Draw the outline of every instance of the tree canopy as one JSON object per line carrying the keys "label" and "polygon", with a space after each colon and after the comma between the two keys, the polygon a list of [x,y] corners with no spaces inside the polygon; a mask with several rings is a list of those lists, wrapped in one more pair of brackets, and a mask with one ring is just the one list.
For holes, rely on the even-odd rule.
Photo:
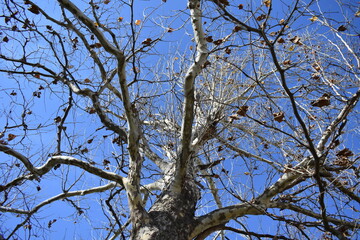
{"label": "tree canopy", "polygon": [[36,1],[5,0],[0,6],[0,112],[0,239],[66,238],[130,239],[359,239],[360,168],[359,161],[360,33],[360,7],[353,1],[289,1],[267,0],[262,1],[194,0],[183,1],[99,0],[82,1],[78,0]]}

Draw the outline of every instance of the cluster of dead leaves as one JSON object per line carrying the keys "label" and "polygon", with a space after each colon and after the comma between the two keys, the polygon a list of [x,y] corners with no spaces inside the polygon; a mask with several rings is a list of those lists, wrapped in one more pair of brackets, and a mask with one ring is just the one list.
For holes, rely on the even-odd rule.
{"label": "cluster of dead leaves", "polygon": [[[237,111],[233,114],[229,116],[229,121],[232,122],[235,120],[239,120],[241,117],[245,117],[247,116],[247,112],[249,108],[249,106],[244,105],[240,107],[239,107]],[[281,111],[279,112],[273,113],[273,117],[275,121],[279,122],[279,123],[284,121],[285,113]]]}
{"label": "cluster of dead leaves", "polygon": [[4,136],[4,134],[2,133],[0,133],[0,144],[5,145],[9,144],[7,143],[13,140],[17,137],[17,135],[10,133],[8,134],[6,140],[1,138],[5,137]]}
{"label": "cluster of dead leaves", "polygon": [[349,159],[349,157],[353,156],[355,154],[352,151],[347,148],[344,148],[344,149],[337,152],[336,155],[337,158],[333,163],[336,165],[344,167],[348,167],[352,165],[352,163]]}
{"label": "cluster of dead leaves", "polygon": [[212,43],[217,46],[223,43],[224,41],[223,39],[213,40],[213,37],[211,36],[207,36],[205,39],[207,42]]}

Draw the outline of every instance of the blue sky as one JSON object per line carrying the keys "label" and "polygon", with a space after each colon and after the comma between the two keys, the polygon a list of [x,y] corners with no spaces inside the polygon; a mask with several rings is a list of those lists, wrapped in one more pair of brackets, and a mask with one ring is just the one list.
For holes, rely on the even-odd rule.
{"label": "blue sky", "polygon": [[[98,233],[93,233],[92,228],[100,228],[106,220],[103,216],[100,204],[108,197],[104,194],[102,199],[99,195],[95,199],[91,199],[80,207],[86,209],[88,220],[81,215],[73,214],[75,209],[63,200],[44,208],[39,215],[41,220],[38,224],[45,224],[56,218],[57,220],[52,226],[49,233],[45,232],[46,239],[73,239],[96,238]],[[53,92],[48,89],[42,90],[42,98],[35,97],[28,107],[34,111],[28,118],[34,125],[46,115],[50,119],[42,124],[49,124],[42,133],[36,136],[37,132],[31,132],[36,135],[23,139],[22,149],[28,151],[34,161],[39,163],[48,157],[49,151],[53,150],[56,144],[56,135],[53,130],[57,128],[53,123],[53,119],[62,114],[62,110],[67,104],[68,92],[62,93],[62,85],[56,85]],[[154,22],[158,23],[162,22],[165,26],[176,29],[181,27],[184,22],[188,20],[186,1],[170,0],[163,4],[159,1],[137,1],[134,8],[134,20],[141,20],[141,24],[135,27],[136,31],[141,28],[138,42],[140,43],[147,38],[156,39],[165,29],[159,28],[156,32],[152,26]],[[84,100],[79,102],[79,107],[85,109],[81,112],[70,112],[67,125],[68,131],[76,137],[72,139],[75,146],[85,147],[89,137],[94,136],[96,140],[90,147],[92,151],[85,159],[100,161],[99,156],[109,156],[112,152],[117,153],[121,152],[115,144],[108,144],[113,136],[100,138],[111,134],[104,129],[96,130],[101,126],[95,116],[87,114],[85,110],[89,102]],[[149,66],[153,69],[159,68],[159,71],[168,68],[168,60],[174,64],[176,70],[182,73],[187,69],[183,69],[179,63],[183,56],[189,56],[194,45],[191,41],[192,35],[190,25],[170,33],[166,33],[162,41],[149,53],[153,54],[140,60],[141,67]],[[0,94],[2,109],[6,109],[10,106],[13,111],[22,111],[23,106],[16,104],[23,101],[22,93],[28,99],[40,86],[36,83],[22,81],[23,87],[22,92],[11,86],[16,82],[4,74],[0,76],[7,81],[0,81],[0,88],[5,94]],[[35,182],[29,183],[28,191],[33,191],[37,186],[41,186],[41,190],[37,194],[42,200],[49,197],[62,192],[62,184],[67,185],[60,179],[61,173],[66,174],[67,168],[63,167],[46,176],[40,183]],[[251,183],[250,177],[241,173],[248,171],[247,166],[238,165],[234,166],[230,161],[223,166],[236,173],[238,167],[242,167],[239,179],[244,180],[243,184],[252,184],[258,187],[265,187],[265,182],[273,182],[278,176],[277,174],[268,180],[259,175],[256,182]],[[124,32],[129,32],[128,24],[130,20],[130,15],[128,9],[111,9],[114,18],[123,17]],[[267,218],[248,217],[249,226],[260,222],[264,231],[274,232],[273,226]],[[43,1],[38,3],[45,8],[49,15],[58,16],[58,8],[53,6],[53,1]],[[101,181],[97,178],[89,178],[79,184],[79,188],[99,185]],[[83,65],[77,75],[83,79],[97,77]],[[140,78],[147,80],[155,78],[152,73],[140,68]],[[9,226],[18,223],[18,217],[14,215],[1,224]],[[359,146],[353,142],[359,137],[356,131],[348,143],[358,150]],[[301,27],[309,23],[310,16],[301,18],[297,27]],[[0,126],[5,124],[7,112],[3,112],[0,118]],[[323,4],[330,11],[337,11],[337,5]],[[71,176],[79,176],[82,172],[71,167]],[[86,57],[79,55],[73,62],[81,66],[81,60]],[[159,8],[149,18],[144,18],[144,13],[151,13],[160,4]],[[10,42],[5,48],[12,50],[17,45]],[[38,17],[38,24],[43,25],[47,24],[42,17]],[[218,32],[211,32],[211,35],[215,36],[224,34],[221,28]],[[22,129],[14,130],[10,133],[21,136]],[[87,1],[77,1],[80,8],[84,7]],[[9,122],[10,126],[18,123],[20,119],[14,119]],[[285,9],[275,9],[279,18]],[[160,18],[160,16],[172,15],[175,17],[168,19]],[[175,99],[168,106],[176,103],[179,107],[181,102]],[[89,227],[88,223],[96,218],[95,225]],[[214,161],[222,156],[220,152],[218,156],[211,156]],[[133,75],[129,66],[129,82]],[[9,94],[13,90],[17,91],[17,95],[13,96]],[[117,165],[113,157],[110,165]],[[233,239],[242,239],[239,235]],[[186,12],[181,15],[178,10]],[[158,89],[150,89],[154,93]],[[146,88],[146,83],[140,87]],[[211,26],[211,21],[206,24]],[[177,91],[181,90],[178,85]],[[134,85],[135,88],[141,85]],[[126,198],[119,201],[126,201]],[[40,231],[39,236],[43,235]],[[161,57],[163,53],[165,57]]]}

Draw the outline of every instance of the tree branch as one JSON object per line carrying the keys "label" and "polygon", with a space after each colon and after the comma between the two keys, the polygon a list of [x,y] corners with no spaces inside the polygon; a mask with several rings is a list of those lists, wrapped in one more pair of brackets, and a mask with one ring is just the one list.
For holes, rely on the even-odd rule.
{"label": "tree branch", "polygon": [[197,54],[193,64],[191,65],[186,74],[184,80],[184,87],[183,85],[185,100],[184,98],[183,115],[181,131],[181,148],[179,158],[176,165],[176,169],[175,186],[180,188],[184,180],[187,172],[188,162],[191,157],[192,153],[191,149],[192,133],[192,128],[194,116],[194,85],[195,79],[200,73],[209,53],[208,52],[207,45],[202,25],[202,13],[200,4],[200,0],[188,0],[188,6],[190,10],[191,20],[195,41],[197,45]]}
{"label": "tree branch", "polygon": [[5,145],[1,144],[0,145],[0,151],[4,152],[4,153],[12,156],[16,158],[22,162],[25,166],[33,175],[37,175],[39,174],[37,171],[37,170],[30,161],[29,159],[20,153]]}

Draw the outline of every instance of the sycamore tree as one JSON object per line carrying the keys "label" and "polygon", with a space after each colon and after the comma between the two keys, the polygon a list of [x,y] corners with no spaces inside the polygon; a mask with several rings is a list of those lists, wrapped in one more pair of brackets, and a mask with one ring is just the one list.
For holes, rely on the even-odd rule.
{"label": "sycamore tree", "polygon": [[185,1],[81,0],[34,1],[5,0],[1,3],[0,56],[0,153],[0,239],[55,239],[60,238],[129,239],[359,239],[359,109],[357,105],[360,97],[359,6],[353,1],[263,1],[191,0]]}

